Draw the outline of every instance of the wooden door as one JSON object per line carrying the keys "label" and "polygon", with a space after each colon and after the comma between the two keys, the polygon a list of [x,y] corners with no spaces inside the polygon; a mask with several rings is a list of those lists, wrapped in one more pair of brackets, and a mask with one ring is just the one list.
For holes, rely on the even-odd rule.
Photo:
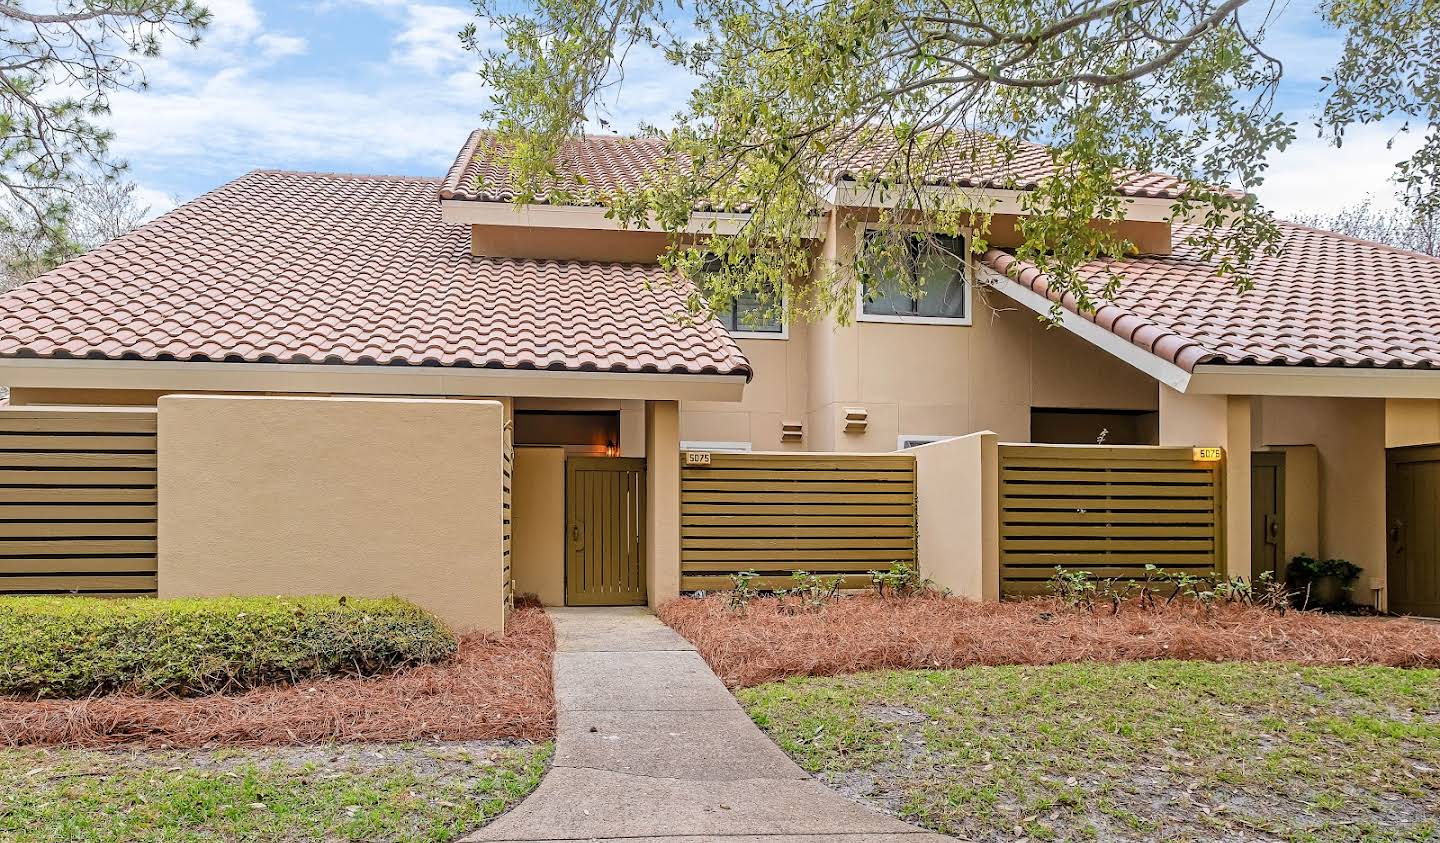
{"label": "wooden door", "polygon": [[645,551],[646,476],[644,458],[569,457],[567,461],[566,503],[567,554],[566,563],[566,604],[580,606],[619,605],[642,605],[646,602]]}
{"label": "wooden door", "polygon": [[1440,445],[1389,449],[1387,456],[1387,581],[1390,612],[1440,618]]}
{"label": "wooden door", "polygon": [[1278,581],[1282,580],[1288,560],[1284,559],[1284,480],[1285,454],[1281,452],[1257,452],[1252,454],[1251,477],[1251,544],[1252,578],[1268,571]]}

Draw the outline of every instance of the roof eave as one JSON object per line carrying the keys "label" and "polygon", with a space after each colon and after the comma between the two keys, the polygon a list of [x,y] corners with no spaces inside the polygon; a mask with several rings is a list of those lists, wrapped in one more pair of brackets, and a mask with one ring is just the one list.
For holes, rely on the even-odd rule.
{"label": "roof eave", "polygon": [[[836,183],[818,185],[816,189],[821,199],[832,207],[867,208],[896,208],[902,206],[902,200],[913,204],[914,192],[919,191],[937,200],[959,198],[977,210],[992,214],[1023,215],[1031,213],[1023,202],[1028,191],[985,187],[973,187],[938,185],[923,186],[902,191],[871,186],[863,186],[853,181],[843,180]],[[1141,222],[1174,222],[1174,199],[1164,198],[1127,196],[1122,199],[1125,206],[1125,220]]]}
{"label": "roof eave", "polygon": [[40,358],[0,358],[0,382],[23,388],[130,389],[168,391],[283,392],[324,392],[383,395],[472,396],[669,400],[740,402],[751,372],[743,367],[727,373],[675,373],[403,366],[215,362]]}
{"label": "roof eave", "polygon": [[[664,232],[664,228],[653,221],[647,226],[630,226],[612,217],[605,206],[552,205],[450,199],[440,201],[442,223],[457,225],[484,225],[541,228]],[[752,215],[742,212],[694,211],[685,230],[689,234],[732,236],[741,232]],[[814,230],[808,233],[811,239],[821,237],[822,231],[818,218]]]}
{"label": "roof eave", "polygon": [[1224,394],[1307,397],[1440,399],[1440,369],[1285,365],[1233,364],[1200,364],[1195,367],[1187,391],[1196,394]]}
{"label": "roof eave", "polygon": [[[1095,346],[1147,374],[1178,392],[1187,392],[1192,377],[1191,372],[1136,345],[1068,308],[1061,307],[1061,326]],[[1050,314],[1054,301],[989,266],[981,265],[976,268],[979,280],[1038,314],[1045,315]]]}

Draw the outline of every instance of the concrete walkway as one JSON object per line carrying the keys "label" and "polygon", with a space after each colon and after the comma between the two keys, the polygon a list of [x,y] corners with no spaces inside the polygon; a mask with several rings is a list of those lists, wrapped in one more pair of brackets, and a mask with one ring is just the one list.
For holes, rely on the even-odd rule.
{"label": "concrete walkway", "polygon": [[828,840],[915,843],[948,839],[908,825],[839,796],[806,775],[756,727],[690,644],[656,619],[647,609],[551,609],[558,636],[554,671],[558,708],[558,732],[554,765],[536,791],[513,810],[464,841],[597,841],[811,843]]}

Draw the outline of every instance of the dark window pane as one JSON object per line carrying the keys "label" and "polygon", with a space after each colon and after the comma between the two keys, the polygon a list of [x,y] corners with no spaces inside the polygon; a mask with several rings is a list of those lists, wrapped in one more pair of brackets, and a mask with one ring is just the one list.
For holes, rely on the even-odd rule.
{"label": "dark window pane", "polygon": [[[893,261],[885,261],[877,257],[868,261],[865,267],[863,313],[872,315],[947,318],[962,318],[966,316],[967,298],[965,284],[963,239],[948,237],[925,238],[917,236],[910,241],[911,254],[905,266],[895,266]],[[900,276],[901,272],[909,273],[909,289]],[[912,289],[920,292],[918,299],[911,294]]]}
{"label": "dark window pane", "polygon": [[945,237],[932,242],[922,242],[920,248],[922,252],[917,263],[917,280],[923,293],[918,303],[918,315],[932,317],[961,318],[965,316],[966,297],[965,293],[962,243],[958,239]]}
{"label": "dark window pane", "polygon": [[727,328],[734,331],[761,333],[783,333],[783,322],[773,311],[774,307],[763,303],[754,295],[742,295],[732,301],[731,316],[727,323]]}

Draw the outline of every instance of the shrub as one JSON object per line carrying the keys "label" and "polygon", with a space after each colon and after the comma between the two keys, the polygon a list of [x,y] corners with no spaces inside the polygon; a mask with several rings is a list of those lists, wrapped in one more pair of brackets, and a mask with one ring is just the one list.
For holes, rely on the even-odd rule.
{"label": "shrub", "polygon": [[457,641],[435,617],[400,599],[353,599],[330,597],[266,597],[151,600],[72,597],[0,597],[0,693],[31,698],[85,696],[117,692],[151,695],[195,695],[228,692],[319,677],[368,676],[448,658],[456,651]]}

